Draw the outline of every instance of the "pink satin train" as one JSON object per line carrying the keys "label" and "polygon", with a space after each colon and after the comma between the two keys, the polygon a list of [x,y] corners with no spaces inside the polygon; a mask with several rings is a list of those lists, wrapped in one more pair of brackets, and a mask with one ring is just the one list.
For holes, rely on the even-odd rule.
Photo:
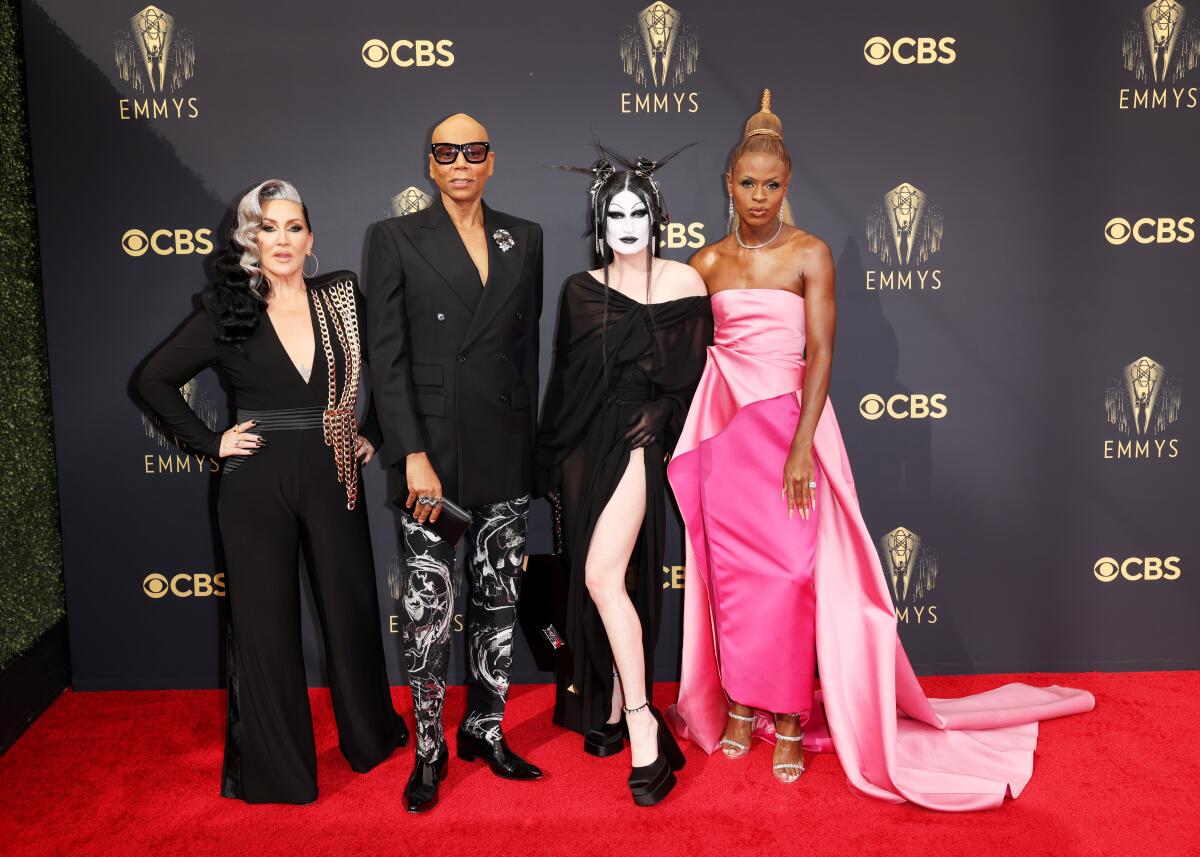
{"label": "pink satin train", "polygon": [[[1007,794],[1017,797],[1030,779],[1039,720],[1089,711],[1096,703],[1088,691],[1014,684],[958,699],[929,699],[924,695],[898,637],[894,612],[874,543],[863,521],[847,456],[831,404],[824,407],[813,441],[818,474],[814,584],[816,592],[816,657],[821,679],[803,744],[810,752],[835,750],[853,792],[895,803],[909,801],[936,810],[967,811],[999,807]],[[714,638],[706,530],[702,502],[701,443],[722,433],[745,406],[787,394],[798,395],[804,383],[804,299],[785,290],[746,289],[717,292],[711,301],[717,329],[706,367],[667,472],[687,529],[683,645],[680,697],[667,713],[679,734],[711,753],[718,747],[728,710]],[[773,485],[749,486],[748,508],[780,502],[781,475]],[[770,739],[771,724],[761,717],[757,734]],[[778,629],[759,625],[762,634],[779,634]]]}

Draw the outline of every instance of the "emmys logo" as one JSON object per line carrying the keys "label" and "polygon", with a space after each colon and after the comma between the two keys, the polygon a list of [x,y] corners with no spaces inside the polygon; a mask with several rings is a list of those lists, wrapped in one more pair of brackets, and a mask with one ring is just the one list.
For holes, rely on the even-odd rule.
{"label": "emmys logo", "polygon": [[[191,452],[181,452],[174,448],[181,446],[179,440],[169,433],[153,414],[143,410],[141,414],[142,427],[146,436],[165,452],[144,454],[143,459],[143,472],[148,475],[217,473],[220,469],[220,463],[208,456]],[[212,396],[193,379],[180,388],[180,392],[191,409],[209,429],[215,431],[217,422],[217,408]]]}
{"label": "emmys logo", "polygon": [[150,5],[133,15],[125,29],[119,31],[114,41],[114,58],[120,78],[145,97],[119,99],[118,112],[121,120],[138,119],[198,118],[199,114],[197,97],[176,97],[175,93],[194,75],[195,50],[193,41],[188,33],[177,26],[174,17],[157,7]]}
{"label": "emmys logo", "polygon": [[917,624],[935,624],[938,620],[936,604],[925,603],[925,599],[934,588],[938,572],[938,564],[936,552],[924,543],[921,537],[907,528],[899,527],[884,535],[880,540],[881,557],[884,570],[892,595],[898,621],[909,623],[910,619]]}
{"label": "emmys logo", "polygon": [[1177,580],[1181,575],[1181,558],[1177,556],[1169,556],[1164,558],[1154,557],[1132,557],[1122,560],[1104,556],[1094,564],[1093,573],[1097,580],[1104,583],[1109,583],[1121,578],[1130,581]]}
{"label": "emmys logo", "polygon": [[207,256],[214,248],[211,240],[212,230],[205,228],[196,230],[184,229],[159,229],[148,232],[134,228],[126,231],[121,238],[121,247],[126,254],[133,257],[142,257],[149,251],[161,256],[198,254]]}
{"label": "emmys logo", "polygon": [[655,112],[660,113],[696,113],[699,109],[698,92],[676,91],[695,70],[699,54],[699,37],[694,27],[684,25],[682,13],[663,2],[655,2],[638,13],[635,24],[627,27],[620,40],[620,56],[624,72],[633,78],[636,84],[646,90],[638,93],[624,92],[620,94],[621,113]]}
{"label": "emmys logo", "polygon": [[1166,435],[1167,429],[1180,418],[1181,394],[1179,383],[1169,376],[1165,366],[1144,355],[1127,366],[1107,385],[1105,407],[1108,422],[1127,439],[1104,441],[1103,454],[1104,459],[1176,458],[1179,454],[1179,439]]}
{"label": "emmys logo", "polygon": [[914,37],[904,36],[891,41],[881,36],[875,36],[866,41],[863,51],[865,60],[871,65],[878,66],[885,64],[890,60],[901,65],[917,64],[921,65],[953,63],[957,57],[954,45],[956,41],[954,37],[943,37],[939,39],[931,37]]}
{"label": "emmys logo", "polygon": [[391,199],[391,213],[393,217],[403,216],[415,213],[428,208],[432,203],[431,196],[417,188],[411,186],[406,188]]}
{"label": "emmys logo", "polygon": [[1119,109],[1147,109],[1196,108],[1199,102],[1197,87],[1179,85],[1182,80],[1200,64],[1200,26],[1190,18],[1185,6],[1173,0],[1156,0],[1142,9],[1140,16],[1128,23],[1122,37],[1123,67],[1146,86],[1139,88],[1122,88],[1119,93]]}
{"label": "emmys logo", "polygon": [[861,399],[859,407],[861,416],[870,421],[878,420],[886,415],[894,419],[943,419],[948,413],[946,402],[947,394],[943,393],[929,394],[896,394],[886,398],[877,394],[868,394]]}
{"label": "emmys logo", "polygon": [[[396,635],[402,634],[405,617],[395,614],[390,614],[388,617],[388,633]],[[455,613],[451,618],[451,631],[458,633],[463,632],[465,627],[464,621],[464,617],[462,613]]]}
{"label": "emmys logo", "polygon": [[906,181],[884,194],[882,203],[867,220],[866,234],[868,247],[887,268],[866,271],[866,289],[870,291],[914,291],[937,290],[942,287],[942,270],[920,267],[942,248],[943,222],[939,207],[932,203],[926,193]]}
{"label": "emmys logo", "polygon": [[1130,239],[1139,244],[1191,243],[1195,238],[1195,217],[1173,218],[1158,218],[1144,217],[1132,221],[1119,217],[1109,219],[1104,228],[1104,236],[1109,243],[1118,246],[1127,243]]}
{"label": "emmys logo", "polygon": [[183,573],[168,577],[160,573],[151,573],[143,579],[143,592],[149,599],[161,599],[169,595],[180,598],[201,597],[222,597],[226,595],[224,573],[220,572],[212,575],[204,573],[191,574]]}
{"label": "emmys logo", "polygon": [[452,40],[444,39],[434,41],[426,39],[399,39],[389,44],[379,39],[370,39],[364,43],[361,52],[362,61],[369,67],[375,69],[382,68],[390,63],[402,68],[435,66],[446,67],[453,65],[456,56],[449,50],[453,45]]}
{"label": "emmys logo", "polygon": [[[400,555],[393,554],[388,564],[387,581],[389,595],[394,603],[403,603],[407,615],[391,614],[387,616],[388,633],[398,635],[403,633],[405,621],[411,621],[410,616],[415,615],[428,616],[422,592],[414,591],[406,601],[404,597],[403,585],[404,577],[404,563]],[[450,617],[451,631],[461,633],[465,627],[463,614],[455,613]],[[425,594],[432,594],[440,581],[437,575],[426,575],[427,586]],[[409,519],[402,516],[406,526],[416,527],[416,523],[408,523]]]}

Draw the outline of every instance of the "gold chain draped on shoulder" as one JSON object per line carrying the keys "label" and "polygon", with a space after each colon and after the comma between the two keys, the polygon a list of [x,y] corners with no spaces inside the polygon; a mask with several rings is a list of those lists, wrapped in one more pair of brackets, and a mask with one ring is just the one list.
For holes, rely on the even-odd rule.
{"label": "gold chain draped on shoulder", "polygon": [[[355,454],[357,436],[356,403],[361,367],[361,353],[354,285],[349,279],[309,292],[315,308],[328,368],[328,400],[323,415],[324,443],[333,449],[339,482],[345,485],[348,509],[353,510],[356,504],[358,488],[358,471]],[[336,363],[326,313],[332,325],[343,354],[347,377],[339,395],[337,390]]]}

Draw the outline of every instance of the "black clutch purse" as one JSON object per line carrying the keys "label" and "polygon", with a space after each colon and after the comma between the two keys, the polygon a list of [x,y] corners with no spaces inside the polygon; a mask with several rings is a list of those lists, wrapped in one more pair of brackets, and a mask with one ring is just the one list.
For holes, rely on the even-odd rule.
{"label": "black clutch purse", "polygon": [[436,521],[426,521],[422,526],[439,537],[445,542],[451,545],[456,545],[473,520],[471,513],[443,497],[441,510]]}

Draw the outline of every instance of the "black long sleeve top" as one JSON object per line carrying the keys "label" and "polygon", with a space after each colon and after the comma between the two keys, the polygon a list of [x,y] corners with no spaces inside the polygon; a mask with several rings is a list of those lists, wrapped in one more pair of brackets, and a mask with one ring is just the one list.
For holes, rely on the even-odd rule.
{"label": "black long sleeve top", "polygon": [[[214,367],[223,374],[233,391],[237,408],[247,410],[269,410],[326,407],[328,403],[328,365],[311,300],[309,317],[313,325],[315,346],[313,367],[307,383],[294,366],[265,311],[261,312],[257,328],[240,347],[218,343],[219,328],[212,314],[204,308],[198,311],[148,360],[139,377],[137,387],[140,397],[180,442],[215,459],[219,457],[221,433],[211,430],[192,410],[179,389],[205,368]],[[354,281],[361,352],[365,363],[366,321],[364,302],[353,274],[342,270],[307,282],[310,294],[335,282]],[[366,418],[360,432],[377,450],[382,443],[372,401],[368,400]],[[346,377],[342,348],[335,341],[332,348],[339,391]]]}

